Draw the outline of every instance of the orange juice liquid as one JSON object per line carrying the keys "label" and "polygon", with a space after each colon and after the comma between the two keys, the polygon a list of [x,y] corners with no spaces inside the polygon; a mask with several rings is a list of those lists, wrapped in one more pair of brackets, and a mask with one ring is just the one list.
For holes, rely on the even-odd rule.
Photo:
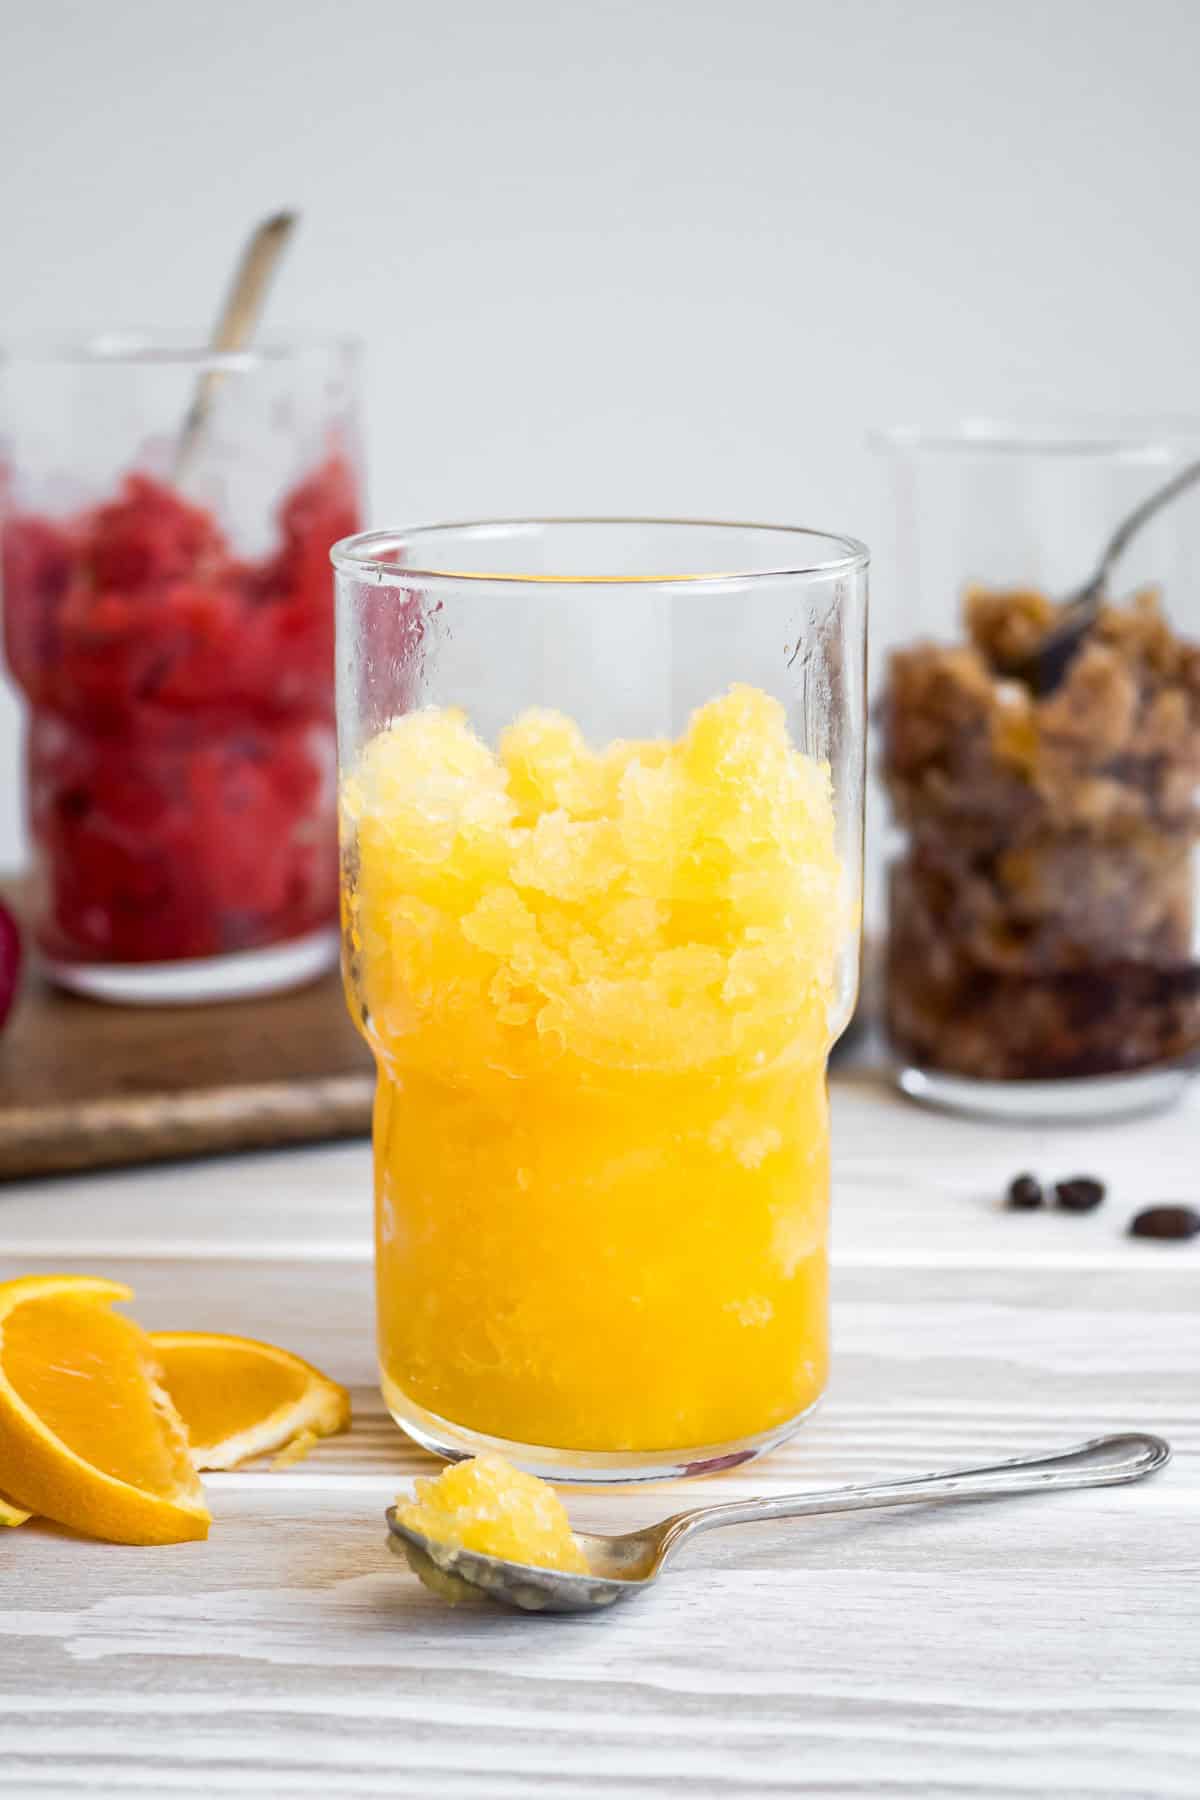
{"label": "orange juice liquid", "polygon": [[379,1341],[385,1398],[401,1420],[418,1408],[458,1427],[521,1444],[601,1452],[676,1450],[733,1443],[783,1425],[818,1398],[827,1373],[828,1126],[825,1077],[835,965],[846,913],[828,772],[790,745],[781,707],[756,689],[736,688],[697,711],[684,738],[589,750],[570,721],[549,712],[523,714],[492,752],[456,713],[432,708],[404,716],[370,742],[342,787],[348,862],[346,921],[350,1001],[380,1064],[375,1137]]}

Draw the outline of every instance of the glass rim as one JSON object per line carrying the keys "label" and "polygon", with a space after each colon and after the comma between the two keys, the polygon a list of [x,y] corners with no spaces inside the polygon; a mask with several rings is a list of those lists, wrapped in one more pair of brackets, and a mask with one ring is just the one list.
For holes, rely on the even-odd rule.
{"label": "glass rim", "polygon": [[[871,555],[865,543],[847,535],[809,527],[694,517],[614,515],[554,515],[477,519],[362,532],[334,542],[329,554],[336,571],[391,582],[502,587],[551,586],[566,587],[615,586],[740,585],[808,577],[845,575],[867,569]],[[408,549],[454,535],[491,534],[510,537],[564,527],[630,529],[661,528],[736,531],[837,546],[838,554],[822,560],[790,560],[748,568],[716,569],[693,573],[612,574],[572,574],[496,572],[432,568],[383,560],[384,550]]]}
{"label": "glass rim", "polygon": [[0,340],[0,365],[79,367],[184,367],[199,372],[227,373],[319,358],[357,360],[362,350],[362,340],[351,334],[311,332],[268,333],[264,338],[238,351],[218,351],[206,343],[207,331],[185,328],[114,327],[89,333],[41,331]]}
{"label": "glass rim", "polygon": [[1066,415],[1057,419],[1035,415],[1024,419],[979,415],[925,425],[904,423],[870,428],[867,435],[868,447],[886,452],[1071,457],[1091,456],[1113,460],[1151,460],[1187,446],[1200,446],[1200,414],[1113,415]]}

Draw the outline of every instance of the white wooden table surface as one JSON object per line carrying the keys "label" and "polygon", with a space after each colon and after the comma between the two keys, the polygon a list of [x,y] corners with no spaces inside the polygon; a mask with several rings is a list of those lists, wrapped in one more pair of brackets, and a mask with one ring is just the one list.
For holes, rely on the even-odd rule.
{"label": "white wooden table surface", "polygon": [[[697,1541],[653,1595],[602,1617],[550,1620],[446,1610],[385,1550],[382,1507],[423,1461],[385,1418],[373,1381],[368,1149],[365,1144],[0,1189],[0,1275],[57,1267],[113,1274],[133,1284],[144,1324],[237,1331],[272,1339],[308,1357],[354,1388],[355,1429],[287,1472],[250,1470],[208,1478],[215,1523],[208,1543],[146,1550],[92,1544],[29,1525],[0,1540],[0,1790],[25,1795],[518,1797],[771,1795],[1196,1796],[1200,1791],[1200,1246],[1141,1244],[1123,1235],[1130,1214],[1153,1199],[1200,1199],[1200,1089],[1173,1115],[1133,1124],[1036,1131],[936,1119],[892,1098],[869,1075],[835,1082],[835,1373],[827,1402],[791,1445],[758,1465],[690,1491],[710,1498],[859,1479],[1064,1444],[1109,1429],[1144,1425],[1172,1439],[1175,1463],[1144,1487],[730,1531]],[[1091,1217],[1005,1214],[996,1203],[1007,1177],[1027,1165],[1052,1176],[1097,1172],[1112,1184],[1109,1202]],[[678,1507],[679,1489],[573,1499],[578,1522],[620,1529]]]}

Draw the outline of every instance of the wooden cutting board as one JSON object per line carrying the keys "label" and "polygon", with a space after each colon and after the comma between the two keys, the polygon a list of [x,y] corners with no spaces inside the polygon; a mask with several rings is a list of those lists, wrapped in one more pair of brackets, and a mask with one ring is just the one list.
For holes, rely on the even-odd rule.
{"label": "wooden cutting board", "polygon": [[175,1008],[122,1008],[63,994],[31,972],[0,1039],[0,1179],[275,1146],[364,1134],[369,1130],[374,1080],[371,1056],[350,1023],[338,973],[293,993],[213,1005]]}

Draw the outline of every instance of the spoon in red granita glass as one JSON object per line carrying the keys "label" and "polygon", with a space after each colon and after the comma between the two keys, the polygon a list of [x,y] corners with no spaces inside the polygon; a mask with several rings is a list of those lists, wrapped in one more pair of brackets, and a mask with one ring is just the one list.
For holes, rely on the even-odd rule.
{"label": "spoon in red granita glass", "polygon": [[[215,354],[233,354],[247,346],[259,321],[271,280],[296,226],[297,214],[283,210],[260,222],[247,241],[210,339],[209,349]],[[201,375],[176,448],[172,476],[175,486],[183,486],[194,462],[224,373],[220,367],[213,367]]]}

